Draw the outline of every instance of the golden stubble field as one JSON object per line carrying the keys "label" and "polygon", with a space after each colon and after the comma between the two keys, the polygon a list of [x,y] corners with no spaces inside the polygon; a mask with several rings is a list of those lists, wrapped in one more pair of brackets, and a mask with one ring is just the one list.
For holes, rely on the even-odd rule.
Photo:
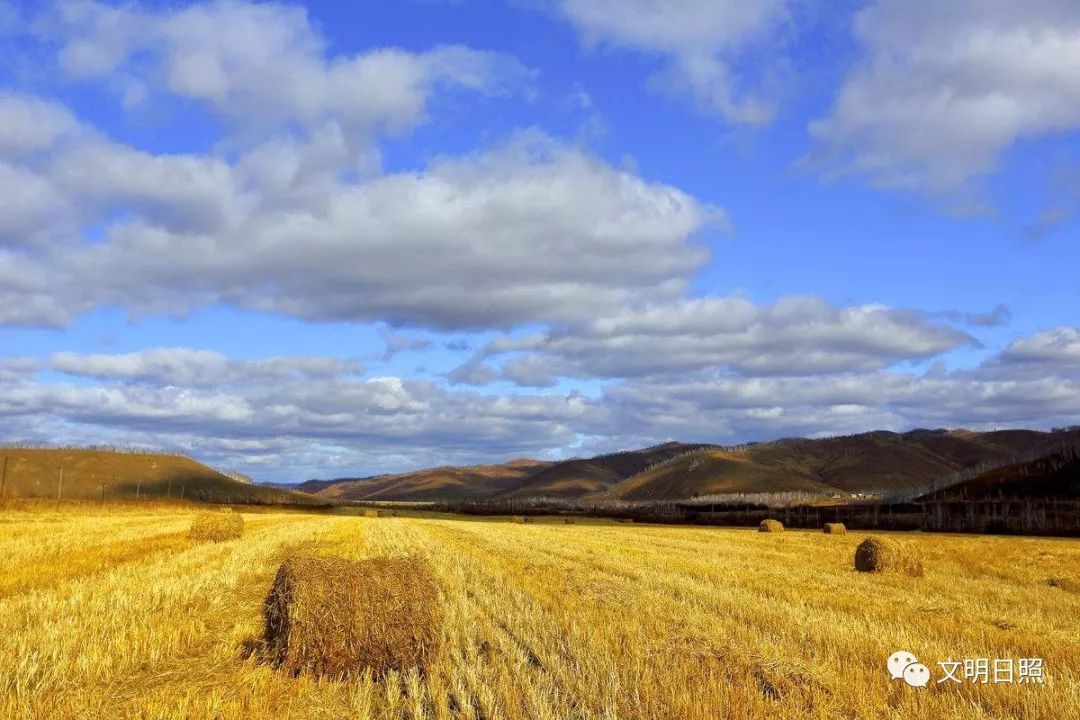
{"label": "golden stubble field", "polygon": [[[894,718],[898,720],[1001,718],[1061,720],[1080,716],[1080,597],[1075,586],[1051,587],[1046,578],[1080,578],[1080,542],[1065,540],[912,534],[926,564],[925,578],[856,574],[851,555],[864,533],[831,536],[808,531],[762,534],[749,530],[638,525],[426,518],[375,518],[293,513],[245,513],[245,537],[217,544],[196,544],[185,537],[195,510],[160,506],[145,509],[69,506],[44,510],[0,510],[0,718],[170,718],[529,718]],[[262,632],[262,603],[280,560],[296,547],[349,558],[410,554],[427,557],[439,581],[446,610],[443,653],[425,673],[392,674],[384,680],[323,681],[280,673],[252,652]],[[1043,658],[1047,679],[1043,685],[936,683],[939,659]],[[889,679],[884,662],[894,650],[910,650],[935,673],[931,686],[917,689]]]}

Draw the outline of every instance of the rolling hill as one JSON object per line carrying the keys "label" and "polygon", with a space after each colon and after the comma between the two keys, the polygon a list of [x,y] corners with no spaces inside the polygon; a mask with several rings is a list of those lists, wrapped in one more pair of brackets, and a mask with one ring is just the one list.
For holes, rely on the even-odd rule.
{"label": "rolling hill", "polygon": [[795,438],[733,447],[673,442],[637,450],[558,462],[516,461],[502,465],[433,468],[408,473],[353,479],[308,481],[297,488],[328,499],[401,501],[510,500],[534,497],[603,500],[663,500],[686,499],[719,494],[801,492],[841,496],[870,492],[911,491],[934,481],[986,464],[1000,464],[1024,454],[1069,442],[1080,443],[1080,429],[1052,433],[1024,430],[1007,430],[981,433],[962,430],[915,430],[904,433],[878,431],[849,436],[818,439]]}
{"label": "rolling hill", "polygon": [[426,501],[471,499],[495,496],[516,487],[526,478],[549,465],[546,461],[516,460],[500,465],[482,465],[463,467],[438,467],[414,472],[334,481],[309,481],[296,487],[307,492],[313,492],[319,497],[335,500],[398,501]]}
{"label": "rolling hill", "polygon": [[59,497],[66,499],[94,499],[107,498],[168,497],[219,502],[284,502],[310,504],[318,502],[314,497],[297,492],[257,486],[235,479],[185,456],[170,454],[141,453],[79,448],[0,448],[0,471],[3,475],[3,495],[8,498]]}
{"label": "rolling hill", "polygon": [[548,497],[573,498],[597,494],[654,465],[690,452],[699,451],[713,446],[670,442],[644,449],[603,455],[587,459],[573,459],[555,463],[532,474],[523,481],[521,486],[502,494],[502,498],[514,498],[543,496]]}
{"label": "rolling hill", "polygon": [[1080,445],[1056,450],[1043,456],[994,468],[978,474],[971,478],[919,497],[924,501],[965,502],[985,500],[1021,500],[1032,497],[1080,500]]}
{"label": "rolling hill", "polygon": [[1003,462],[1019,454],[1061,442],[1069,435],[1080,443],[1080,432],[1060,433],[1014,430],[979,433],[943,430],[916,430],[905,433],[879,431],[850,436],[819,439],[790,439],[746,446],[736,451],[715,448],[684,456],[633,476],[608,489],[598,497],[627,500],[680,499],[726,493],[781,492],[809,492],[848,495],[854,493],[907,490],[980,464]]}

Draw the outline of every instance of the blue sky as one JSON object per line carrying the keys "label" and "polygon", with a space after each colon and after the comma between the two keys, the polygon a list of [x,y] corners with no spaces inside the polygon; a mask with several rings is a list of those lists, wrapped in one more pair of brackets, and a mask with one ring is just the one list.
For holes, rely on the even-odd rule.
{"label": "blue sky", "polygon": [[175,449],[268,480],[379,472],[438,464],[496,461],[518,456],[562,457],[675,439],[723,442],[931,426],[1050,428],[1080,419],[1080,294],[1073,273],[1080,256],[1080,9],[1066,0],[1025,4],[963,0],[943,10],[891,0],[836,4],[805,0],[551,0],[370,3],[36,3],[0,1],[0,197],[0,357],[0,412],[8,441],[107,443]]}

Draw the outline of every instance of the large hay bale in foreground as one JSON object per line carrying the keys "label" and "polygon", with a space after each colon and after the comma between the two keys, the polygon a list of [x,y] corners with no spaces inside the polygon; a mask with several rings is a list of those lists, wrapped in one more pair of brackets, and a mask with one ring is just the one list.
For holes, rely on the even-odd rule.
{"label": "large hay bale in foreground", "polygon": [[825,523],[823,529],[824,534],[846,534],[846,526],[842,523]]}
{"label": "large hay bale in foreground", "polygon": [[426,667],[437,654],[441,643],[443,616],[437,581],[427,562],[420,557],[375,558],[356,561],[302,554],[288,557],[279,569],[264,604],[265,640],[275,664],[294,674],[305,672],[318,676],[340,679],[370,671],[376,679],[390,672]]}
{"label": "large hay bale in foreground", "polygon": [[758,531],[765,533],[778,533],[784,531],[784,526],[780,521],[773,519],[765,519],[759,524]]}
{"label": "large hay bale in foreground", "polygon": [[924,571],[921,558],[909,545],[890,539],[878,537],[868,537],[859,544],[854,555],[854,566],[857,571],[878,573],[894,572],[920,578]]}
{"label": "large hay bale in foreground", "polygon": [[244,522],[241,514],[231,510],[215,512],[207,511],[198,513],[193,520],[188,537],[193,540],[207,542],[220,542],[235,539],[242,536],[244,529]]}

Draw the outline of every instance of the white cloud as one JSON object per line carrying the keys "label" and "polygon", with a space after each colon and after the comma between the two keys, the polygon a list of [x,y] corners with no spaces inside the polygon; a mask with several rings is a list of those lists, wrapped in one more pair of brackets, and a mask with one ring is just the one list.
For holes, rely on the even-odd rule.
{"label": "white cloud", "polygon": [[512,58],[458,46],[438,47],[420,54],[387,47],[351,56],[330,56],[325,39],[308,18],[306,9],[294,5],[218,0],[175,9],[147,10],[77,0],[61,3],[47,27],[61,45],[59,64],[68,75],[85,80],[119,76],[209,105],[246,132],[264,132],[292,122],[314,129],[332,118],[352,132],[367,136],[379,130],[404,130],[423,119],[428,97],[438,86],[458,86],[477,92],[500,93],[530,82],[531,73]]}
{"label": "white cloud", "polygon": [[294,379],[312,379],[362,373],[364,369],[360,361],[320,357],[275,357],[259,360],[237,360],[229,358],[220,352],[175,347],[151,349],[127,354],[86,354],[71,352],[54,353],[50,364],[53,369],[67,374],[105,380],[119,380],[150,383],[165,386],[214,387]]}
{"label": "white cloud", "polygon": [[790,0],[677,0],[666,2],[651,0],[557,0],[558,11],[572,23],[588,44],[607,44],[658,56],[667,61],[663,71],[654,77],[654,82],[671,91],[689,96],[700,108],[739,123],[761,123],[769,120],[774,110],[772,100],[764,93],[765,88],[755,86],[768,71],[761,70],[778,64],[775,43],[770,54],[754,58],[752,65],[742,57],[747,48],[766,38],[775,39],[777,29],[788,21]]}
{"label": "white cloud", "polygon": [[56,379],[33,381],[33,367],[19,357],[0,362],[0,412],[8,439],[133,444],[185,449],[202,457],[217,457],[226,466],[236,465],[244,453],[254,453],[258,462],[278,462],[271,470],[279,480],[327,466],[329,456],[339,453],[355,464],[346,469],[356,473],[371,467],[421,466],[456,458],[466,459],[507,457],[524,452],[539,454],[574,441],[574,427],[595,425],[601,409],[577,396],[490,395],[449,391],[431,383],[392,377],[360,378],[357,362],[329,357],[271,358],[243,361],[212,352],[180,348],[166,348],[119,355],[58,354],[51,359],[51,368],[81,377],[79,384]]}
{"label": "white cloud", "polygon": [[[108,303],[136,313],[183,313],[204,305],[223,303],[315,320],[374,320],[448,328],[508,327],[520,323],[579,317],[583,307],[611,310],[627,302],[675,298],[707,254],[688,240],[710,223],[723,223],[723,214],[672,187],[647,181],[536,133],[527,133],[499,149],[458,159],[439,159],[422,172],[401,173],[347,183],[324,175],[317,198],[300,189],[295,178],[321,171],[302,167],[305,151],[281,148],[299,162],[265,183],[270,192],[246,179],[253,169],[243,157],[235,167],[216,157],[181,155],[154,156],[94,137],[62,152],[36,168],[38,183],[69,206],[69,224],[104,222],[103,238],[92,244],[62,234],[47,248],[26,252],[16,260],[34,271],[13,273],[8,288],[0,270],[0,290],[50,298],[71,317]],[[127,210],[119,220],[106,220],[106,211]],[[18,314],[8,322],[31,322]],[[20,227],[30,221],[14,216]]]}
{"label": "white cloud", "polygon": [[46,150],[52,147],[62,138],[79,132],[81,127],[77,119],[63,107],[36,97],[8,92],[0,92],[0,156],[16,156]]}
{"label": "white cloud", "polygon": [[931,193],[959,194],[970,190],[970,184],[995,170],[1004,152],[1021,140],[1080,128],[1080,4],[1070,0],[1039,0],[1019,3],[1012,0],[957,0],[945,3],[915,3],[902,0],[878,0],[858,13],[854,29],[863,53],[850,72],[829,115],[811,125],[818,160],[826,162],[837,172],[865,175],[879,185]]}
{"label": "white cloud", "polygon": [[0,357],[0,383],[18,381],[31,379],[40,369],[40,363],[34,358],[13,356],[15,357]]}
{"label": "white cloud", "polygon": [[816,297],[786,297],[768,306],[759,306],[741,297],[691,300],[598,316],[595,320],[519,339],[497,338],[485,348],[454,378],[463,382],[492,379],[479,364],[482,359],[511,354],[502,371],[507,378],[526,385],[551,385],[559,377],[621,378],[707,371],[748,375],[812,375],[883,368],[904,360],[926,359],[975,341],[971,336],[917,313],[872,305],[837,308]]}
{"label": "white cloud", "polygon": [[137,214],[145,221],[168,230],[216,232],[233,224],[249,209],[248,201],[237,188],[231,167],[219,158],[186,154],[154,155],[96,138],[55,156],[45,172],[56,191],[79,203],[83,209],[96,208],[99,212],[120,209]]}
{"label": "white cloud", "polygon": [[379,173],[377,138],[380,132],[405,130],[424,120],[431,96],[452,87],[491,95],[519,90],[532,74],[510,58],[453,45],[417,53],[386,47],[351,55],[333,55],[302,7],[223,0],[174,9],[146,9],[76,0],[59,4],[35,23],[44,47],[58,46],[60,68],[81,81],[140,88],[133,96],[178,95],[202,104],[229,120],[229,133],[208,152],[154,152],[116,142],[54,102],[22,95],[0,104],[0,129],[10,128],[7,161],[0,151],[0,192],[20,201],[0,208],[0,324],[60,326],[105,305],[132,313],[182,315],[201,307],[223,304],[318,321],[375,321],[440,328],[487,328],[574,318],[585,308],[611,310],[622,304],[676,298],[707,255],[693,237],[712,223],[723,224],[723,213],[672,187],[653,183],[531,130],[486,151],[454,158],[442,157],[412,171]]}
{"label": "white cloud", "polygon": [[694,440],[766,440],[784,436],[856,433],[874,429],[902,430],[917,427],[964,427],[975,429],[1014,427],[1048,428],[1055,425],[1075,424],[1080,415],[1080,381],[1057,375],[1034,377],[996,377],[981,371],[965,371],[937,377],[898,372],[881,371],[820,377],[718,378],[694,377],[637,381],[610,387],[605,394],[606,407],[617,424],[607,431],[616,434],[618,426],[632,432],[651,427],[658,436]]}
{"label": "white cloud", "polygon": [[1009,378],[1023,377],[1028,378],[1042,378],[1062,376],[1080,379],[1080,328],[1061,326],[1028,336],[1015,339],[1005,348],[999,356],[986,364],[983,371],[996,377]]}
{"label": "white cloud", "polygon": [[392,377],[360,377],[352,361],[326,357],[241,360],[211,352],[170,348],[115,355],[60,354],[52,359],[52,368],[80,375],[80,383],[37,376],[38,361],[13,357],[0,362],[0,416],[10,439],[112,442],[181,449],[230,467],[247,463],[264,469],[259,479],[304,477],[322,467],[353,473],[534,455],[570,454],[581,441],[610,450],[669,439],[722,442],[919,427],[1042,427],[1075,424],[1080,416],[1080,383],[1069,337],[1080,330],[1069,328],[1016,341],[1016,347],[1037,355],[1041,371],[1035,375],[1008,358],[1015,348],[977,368],[950,373],[862,370],[819,376],[717,376],[706,372],[640,377],[610,384],[594,399],[573,394],[485,394],[474,390],[454,391],[429,382]]}

